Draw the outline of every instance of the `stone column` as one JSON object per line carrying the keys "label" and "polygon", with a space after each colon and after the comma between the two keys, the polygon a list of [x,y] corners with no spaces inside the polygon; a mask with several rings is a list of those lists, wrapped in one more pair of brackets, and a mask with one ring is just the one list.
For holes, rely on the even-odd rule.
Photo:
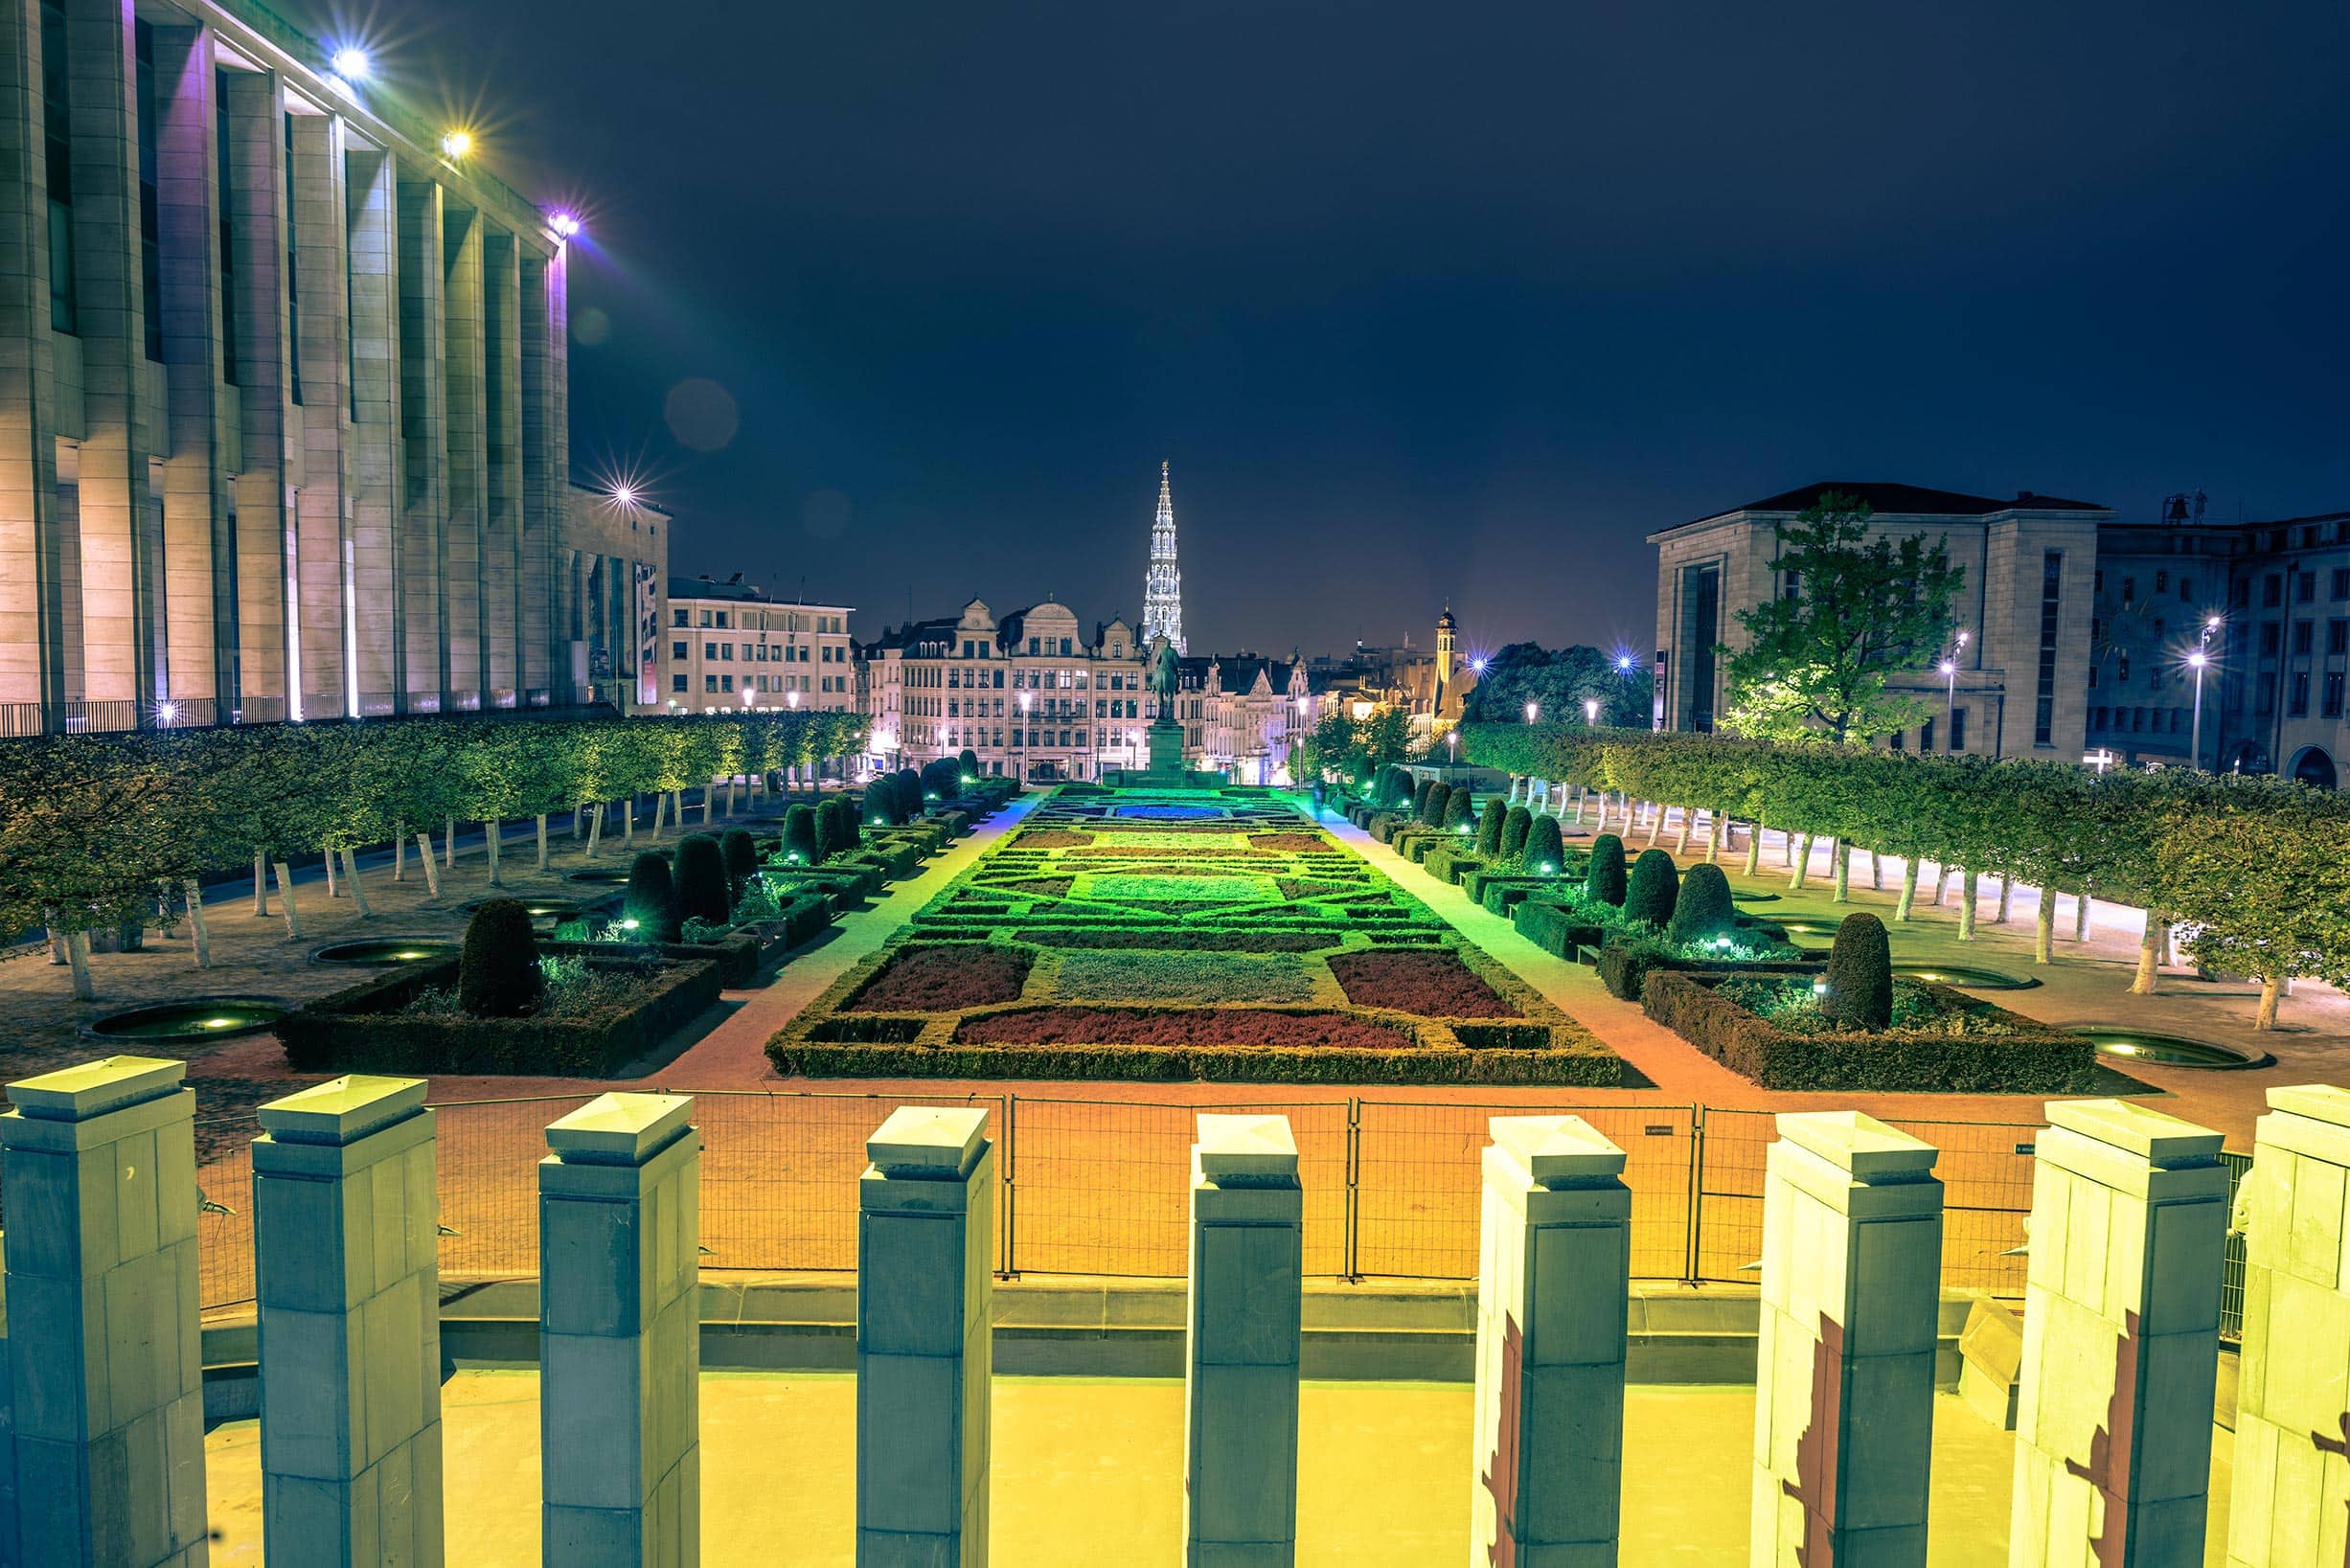
{"label": "stone column", "polygon": [[262,1134],[252,1145],[264,1545],[272,1559],[328,1564],[437,1564],[444,1556],[434,1120],[422,1079],[350,1075],[261,1106]]}
{"label": "stone column", "polygon": [[1941,1240],[1942,1186],[1932,1173],[1936,1149],[1860,1112],[1782,1113],[1767,1160],[1750,1561],[1781,1568],[1813,1568],[1831,1561],[1898,1565],[1925,1563]]}
{"label": "stone column", "polygon": [[981,1566],[988,1562],[993,1165],[982,1110],[900,1107],[866,1143],[871,1165],[860,1180],[857,1313],[856,1555],[858,1563]]}
{"label": "stone column", "polygon": [[1294,1557],[1302,1247],[1302,1200],[1295,1145],[1286,1117],[1200,1115],[1193,1157],[1187,1339],[1185,1540],[1191,1568],[1290,1563]]}
{"label": "stone column", "polygon": [[2350,1561],[2350,1398],[2341,1347],[2350,1347],[2350,1281],[2342,1247],[2350,1229],[2350,1091],[2325,1084],[2269,1089],[2270,1113],[2257,1123],[2255,1164],[2237,1193],[2247,1256],[2227,1554],[2227,1568],[2272,1568]]}
{"label": "stone column", "polygon": [[355,141],[346,122],[346,186],[349,195],[348,226],[351,405],[348,469],[353,510],[350,534],[356,625],[353,634],[361,714],[398,712],[407,692],[399,529],[401,450],[399,393],[399,244],[395,161],[391,154]]}
{"label": "stone column", "polygon": [[521,366],[517,318],[521,307],[516,236],[493,227],[485,234],[482,257],[482,325],[485,451],[482,553],[485,706],[524,706],[521,653],[523,518],[522,513]]}
{"label": "stone column", "polygon": [[226,185],[218,194],[229,227],[231,276],[224,281],[225,308],[233,320],[223,338],[224,371],[233,369],[241,466],[235,480],[234,536],[239,696],[250,716],[267,716],[280,698],[287,717],[299,711],[292,668],[301,627],[288,595],[287,491],[301,487],[300,441],[289,416],[291,352],[285,270],[287,232],[283,97],[273,74],[223,68],[218,79],[224,102]]}
{"label": "stone column", "polygon": [[487,508],[488,440],[485,375],[485,216],[480,211],[454,205],[455,191],[443,191],[445,227],[442,370],[445,396],[446,519],[443,532],[449,693],[458,709],[487,707],[484,546]]}
{"label": "stone column", "polygon": [[2203,1551],[2217,1352],[2218,1300],[2227,1196],[2219,1133],[2121,1101],[2050,1102],[2050,1126],[2038,1138],[2019,1398],[2009,1558],[2011,1565],[2128,1564],[2134,1568],[2201,1564]]}
{"label": "stone column", "polygon": [[5,245],[5,264],[0,264],[0,338],[12,352],[0,359],[0,513],[10,520],[0,531],[0,701],[56,704],[69,696],[66,680],[64,565],[66,512],[58,494],[57,440],[62,392],[52,323],[41,16],[37,7],[0,5],[0,245]]}
{"label": "stone column", "polygon": [[404,712],[444,710],[449,686],[447,562],[442,519],[447,504],[445,308],[445,215],[442,186],[433,181],[399,178],[395,170],[398,398],[400,433],[401,502],[395,552],[399,579]]}
{"label": "stone column", "polygon": [[288,354],[301,402],[287,411],[293,438],[302,446],[303,482],[296,508],[294,582],[289,612],[298,621],[306,717],[355,716],[346,611],[356,609],[356,584],[350,578],[352,400],[350,383],[350,205],[346,168],[347,124],[338,114],[293,115],[285,154],[290,175],[287,218],[293,244],[295,305],[289,311]]}
{"label": "stone column", "polygon": [[698,1561],[698,1133],[689,1123],[690,1096],[610,1092],[546,1127],[551,1154],[540,1162],[542,1560],[571,1568],[693,1564]]}
{"label": "stone column", "polygon": [[565,585],[559,553],[566,523],[568,455],[561,389],[565,371],[564,263],[561,251],[543,259],[525,247],[519,255],[520,443],[523,480],[524,579],[521,590],[523,663],[522,679],[527,690],[547,692],[552,704],[573,701],[569,679],[568,640],[563,634],[559,607]]}
{"label": "stone column", "polygon": [[9,1193],[5,1254],[9,1365],[17,1481],[15,1560],[26,1564],[194,1565],[208,1561],[192,1092],[181,1086],[186,1065],[176,1060],[116,1056],[8,1084],[11,1108],[0,1120],[0,1186]]}
{"label": "stone column", "polygon": [[1612,1562],[1618,1538],[1631,1193],[1621,1179],[1626,1154],[1577,1116],[1491,1118],[1492,1146],[1484,1150],[1469,1559],[1472,1566],[1540,1560],[1547,1555]]}

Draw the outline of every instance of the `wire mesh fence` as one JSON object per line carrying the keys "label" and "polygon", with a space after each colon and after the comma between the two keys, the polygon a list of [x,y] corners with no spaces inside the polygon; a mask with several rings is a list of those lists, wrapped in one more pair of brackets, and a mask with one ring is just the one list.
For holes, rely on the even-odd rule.
{"label": "wire mesh fence", "polygon": [[[1314,1277],[1468,1280],[1476,1275],[1482,1154],[1492,1115],[1578,1114],[1625,1150],[1632,1197],[1631,1273],[1641,1279],[1754,1283],[1760,1256],[1764,1176],[1774,1114],[1687,1105],[1494,1104],[1344,1100],[1194,1103],[1039,1096],[725,1091],[696,1093],[695,1118],[704,1143],[700,1193],[704,1266],[730,1270],[846,1272],[856,1268],[857,1193],[867,1139],[898,1104],[983,1108],[996,1146],[997,1268],[1002,1273],[1177,1277],[1188,1271],[1190,1153],[1200,1113],[1286,1116],[1298,1146],[1305,1200],[1304,1269]],[[536,1165],[545,1152],[544,1126],[590,1098],[570,1094],[436,1105],[443,1274],[468,1278],[530,1276],[537,1271]],[[2027,1124],[1905,1121],[1895,1125],[1935,1146],[1945,1193],[1944,1282],[1952,1286],[2020,1293],[2036,1126]],[[207,1308],[237,1305],[254,1294],[249,1143],[259,1128],[251,1115],[201,1124],[199,1137],[201,1300]],[[2241,1248],[2231,1245],[2228,1305],[2241,1304]]]}

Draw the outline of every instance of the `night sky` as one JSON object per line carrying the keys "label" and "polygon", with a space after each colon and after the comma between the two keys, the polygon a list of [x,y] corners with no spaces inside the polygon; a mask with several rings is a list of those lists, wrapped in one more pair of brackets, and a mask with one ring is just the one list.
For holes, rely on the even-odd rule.
{"label": "night sky", "polygon": [[[2349,24],[2328,4],[1511,5],[1346,4],[620,4],[613,0],[399,0],[372,29],[380,85],[422,106],[465,105],[486,160],[529,195],[580,200],[592,225],[571,271],[573,458],[582,473],[633,468],[678,516],[671,565],[859,606],[858,633],[981,595],[1001,611],[1054,593],[1085,619],[1137,618],[1159,461],[1173,461],[1192,649],[1421,642],[1448,599],[1475,644],[1653,641],[1654,530],[1822,476],[2088,497],[2149,518],[2166,490],[2205,489],[2220,518],[2350,508]],[[290,5],[324,40],[352,31]]]}

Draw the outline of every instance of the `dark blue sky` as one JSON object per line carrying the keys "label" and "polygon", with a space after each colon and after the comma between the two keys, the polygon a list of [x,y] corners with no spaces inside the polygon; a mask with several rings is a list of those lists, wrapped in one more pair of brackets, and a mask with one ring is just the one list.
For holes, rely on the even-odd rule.
{"label": "dark blue sky", "polygon": [[2086,496],[2147,517],[2166,490],[2203,488],[2227,518],[2350,507],[2349,23],[2321,4],[1502,5],[1349,4],[620,4],[615,0],[400,0],[378,74],[417,102],[478,104],[483,156],[532,195],[579,194],[594,228],[572,271],[574,463],[640,463],[678,519],[672,563],[859,605],[858,630],[983,595],[1002,609],[1053,592],[1087,619],[1137,615],[1158,461],[1173,460],[1193,648],[1320,648],[1426,632],[1447,598],[1479,643],[1652,641],[1653,529],[1823,476]]}

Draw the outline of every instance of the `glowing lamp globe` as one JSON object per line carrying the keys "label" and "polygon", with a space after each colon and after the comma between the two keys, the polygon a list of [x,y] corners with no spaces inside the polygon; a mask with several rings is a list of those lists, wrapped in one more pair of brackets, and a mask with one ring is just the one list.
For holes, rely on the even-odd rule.
{"label": "glowing lamp globe", "polygon": [[352,82],[368,79],[371,69],[371,62],[365,51],[354,46],[347,46],[335,51],[331,59],[331,67],[335,74]]}
{"label": "glowing lamp globe", "polygon": [[440,145],[445,154],[452,158],[461,159],[468,155],[472,148],[473,141],[469,133],[463,130],[451,130],[442,137]]}
{"label": "glowing lamp globe", "polygon": [[581,219],[575,215],[568,212],[557,212],[549,220],[552,231],[560,238],[567,239],[579,234],[582,226]]}

